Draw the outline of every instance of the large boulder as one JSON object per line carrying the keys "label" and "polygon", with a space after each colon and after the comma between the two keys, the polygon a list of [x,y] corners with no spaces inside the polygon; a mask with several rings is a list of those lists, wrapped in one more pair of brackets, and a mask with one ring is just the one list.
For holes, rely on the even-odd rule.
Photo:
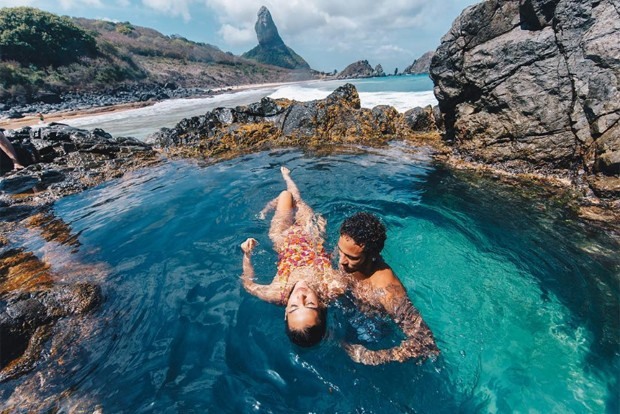
{"label": "large boulder", "polygon": [[536,169],[561,169],[573,172],[584,171],[591,176],[598,175],[618,176],[620,169],[619,139],[620,133],[620,9],[614,0],[489,0],[468,8],[457,18],[436,52],[431,65],[431,77],[435,84],[435,94],[445,121],[446,137],[458,151],[478,161]]}

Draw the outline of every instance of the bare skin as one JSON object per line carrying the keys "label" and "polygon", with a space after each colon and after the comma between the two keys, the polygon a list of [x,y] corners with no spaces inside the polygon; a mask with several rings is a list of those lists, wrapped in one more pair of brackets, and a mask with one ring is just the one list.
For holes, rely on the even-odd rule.
{"label": "bare skin", "polygon": [[[284,278],[276,276],[268,286],[254,283],[255,272],[251,260],[251,255],[258,242],[254,239],[249,237],[240,247],[244,253],[242,281],[245,289],[251,294],[268,302],[285,306],[285,317],[290,328],[295,330],[316,324],[319,317],[319,309],[326,306],[327,302],[343,292],[342,277],[330,266],[302,263],[298,265],[291,265],[290,274]],[[300,192],[290,176],[290,172],[285,166],[280,169],[288,189],[283,192],[263,209],[261,215],[266,215],[270,209],[275,208],[275,213],[270,225],[269,236],[273,243],[275,251],[284,252],[289,246],[291,230],[301,232],[315,247],[315,254],[320,256],[324,240],[323,235],[324,221],[301,199]]]}
{"label": "bare skin", "polygon": [[16,152],[13,146],[9,140],[5,136],[1,130],[0,133],[0,149],[12,160],[13,164],[13,169],[16,170],[25,168],[18,160]]}
{"label": "bare skin", "polygon": [[382,314],[387,314],[396,322],[406,336],[399,346],[388,349],[371,351],[362,345],[344,344],[345,349],[354,361],[368,365],[377,365],[392,361],[402,362],[412,358],[417,358],[421,361],[429,357],[438,355],[439,351],[435,343],[432,333],[409,298],[404,287],[392,270],[383,260],[380,255],[372,257],[364,251],[364,247],[356,243],[352,238],[342,234],[338,242],[339,258],[339,263],[348,280],[353,295],[362,309],[367,312],[377,311]]}

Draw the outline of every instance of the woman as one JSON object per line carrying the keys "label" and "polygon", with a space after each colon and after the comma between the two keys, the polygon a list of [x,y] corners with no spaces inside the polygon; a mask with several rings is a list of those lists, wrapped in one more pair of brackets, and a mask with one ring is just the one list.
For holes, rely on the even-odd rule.
{"label": "woman", "polygon": [[286,333],[294,344],[306,347],[315,345],[323,338],[326,328],[327,303],[336,296],[344,293],[345,288],[341,279],[332,267],[330,259],[323,247],[325,221],[319,216],[302,200],[298,189],[290,176],[290,171],[285,167],[281,167],[281,171],[288,188],[268,204],[260,214],[265,215],[271,208],[275,207],[275,212],[270,226],[269,235],[279,256],[276,276],[268,286],[254,283],[254,270],[251,260],[251,254],[258,242],[250,237],[240,246],[244,253],[242,279],[244,288],[251,294],[271,303],[285,306]]}

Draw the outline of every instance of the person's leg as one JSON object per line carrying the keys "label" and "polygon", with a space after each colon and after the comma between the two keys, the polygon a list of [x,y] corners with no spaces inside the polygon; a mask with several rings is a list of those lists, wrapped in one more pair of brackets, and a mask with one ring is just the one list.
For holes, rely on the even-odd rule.
{"label": "person's leg", "polygon": [[282,165],[281,169],[282,175],[287,185],[287,191],[290,192],[295,202],[297,209],[295,216],[295,222],[302,226],[307,226],[314,217],[314,213],[310,206],[305,203],[301,198],[300,192],[298,188],[290,176],[290,170]]}
{"label": "person's leg", "polygon": [[295,204],[292,194],[286,190],[281,193],[277,199],[276,211],[270,225],[269,236],[273,243],[275,248],[279,249],[285,241],[285,233],[293,224]]}
{"label": "person's leg", "polygon": [[10,142],[4,135],[2,131],[0,131],[0,149],[13,161],[14,169],[21,169],[25,167],[19,163],[18,158],[17,160],[17,155],[13,146]]}
{"label": "person's leg", "polygon": [[259,218],[261,219],[265,219],[267,214],[268,213],[273,209],[275,209],[277,205],[278,199],[280,197],[277,197],[270,201],[269,201],[259,214]]}

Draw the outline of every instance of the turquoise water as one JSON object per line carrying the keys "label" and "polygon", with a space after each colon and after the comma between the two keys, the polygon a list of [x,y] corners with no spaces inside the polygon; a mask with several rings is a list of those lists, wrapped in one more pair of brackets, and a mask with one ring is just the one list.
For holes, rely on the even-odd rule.
{"label": "turquoise water", "polygon": [[[190,162],[171,162],[59,201],[54,211],[80,235],[80,261],[108,263],[109,273],[102,283],[106,300],[97,312],[98,325],[86,339],[74,341],[83,356],[63,362],[70,375],[48,378],[42,388],[70,390],[62,397],[51,397],[49,405],[65,408],[82,399],[106,412],[341,413],[485,413],[490,412],[617,413],[619,408],[620,332],[619,264],[616,248],[604,235],[589,232],[569,219],[563,211],[538,198],[525,198],[494,181],[454,174],[430,162],[428,156],[400,143],[389,148],[317,157],[294,150],[265,152],[209,166]],[[413,362],[370,367],[353,364],[340,347],[341,340],[360,340],[365,334],[352,329],[349,305],[343,300],[330,310],[328,336],[319,347],[303,351],[291,345],[283,332],[283,310],[246,294],[239,282],[241,255],[238,245],[248,236],[261,242],[254,257],[260,281],[267,283],[275,272],[275,256],[267,237],[268,222],[256,217],[262,206],[284,188],[278,166],[288,165],[306,201],[327,218],[328,246],[335,246],[339,224],[350,213],[364,209],[378,214],[388,226],[388,239],[384,254],[433,331],[442,353],[438,360],[418,365]],[[378,331],[382,342],[398,335],[387,326]],[[369,331],[377,321],[367,320]]]}

